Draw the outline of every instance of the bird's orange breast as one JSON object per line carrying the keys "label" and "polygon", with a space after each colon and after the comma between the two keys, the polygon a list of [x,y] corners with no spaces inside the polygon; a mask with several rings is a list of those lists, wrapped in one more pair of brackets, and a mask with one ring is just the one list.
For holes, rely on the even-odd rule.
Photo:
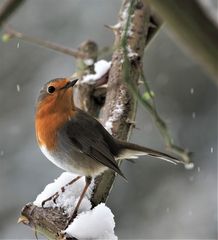
{"label": "bird's orange breast", "polygon": [[[43,106],[43,110],[39,111],[36,113],[35,124],[36,136],[38,143],[40,146],[44,146],[49,150],[55,150],[57,146],[58,140],[58,131],[72,118],[76,111],[72,109],[72,106],[70,109],[62,111],[50,111],[45,107],[47,106]],[[65,108],[60,108],[60,110]]]}

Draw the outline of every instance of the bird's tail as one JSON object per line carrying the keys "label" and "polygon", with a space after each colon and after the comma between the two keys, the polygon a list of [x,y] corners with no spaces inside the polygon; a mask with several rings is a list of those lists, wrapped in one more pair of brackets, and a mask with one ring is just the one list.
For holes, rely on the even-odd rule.
{"label": "bird's tail", "polygon": [[169,162],[173,163],[174,164],[181,163],[183,162],[179,160],[174,157],[162,152],[157,151],[152,149],[147,148],[136,144],[119,141],[118,142],[120,148],[119,153],[117,157],[117,159],[134,159],[139,157],[140,156],[147,155],[153,157]]}

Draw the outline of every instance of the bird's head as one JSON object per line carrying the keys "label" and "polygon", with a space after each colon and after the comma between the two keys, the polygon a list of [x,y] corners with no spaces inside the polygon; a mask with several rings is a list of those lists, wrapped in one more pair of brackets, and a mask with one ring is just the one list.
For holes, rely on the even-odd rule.
{"label": "bird's head", "polygon": [[59,78],[52,80],[45,84],[41,90],[37,101],[36,108],[37,113],[46,113],[59,112],[71,110],[74,108],[73,95],[73,86],[77,83],[78,79],[71,81],[69,79],[65,78]]}

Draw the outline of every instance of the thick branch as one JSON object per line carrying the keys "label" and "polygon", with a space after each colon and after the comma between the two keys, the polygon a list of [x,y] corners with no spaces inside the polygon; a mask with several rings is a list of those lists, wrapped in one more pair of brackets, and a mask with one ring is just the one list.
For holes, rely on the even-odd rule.
{"label": "thick branch", "polygon": [[25,0],[6,0],[0,7],[0,27],[1,27],[3,23],[7,20],[9,16],[13,14],[14,12]]}
{"label": "thick branch", "polygon": [[[132,123],[135,119],[136,107],[136,100],[129,91],[127,85],[126,87],[123,71],[123,67],[124,57],[122,45],[122,39],[127,24],[131,25],[131,32],[127,39],[129,47],[134,54],[132,55],[131,62],[132,81],[137,84],[139,78],[138,65],[140,65],[143,54],[150,21],[150,10],[147,5],[142,1],[125,1],[121,8],[119,16],[119,20],[118,24],[114,26],[115,38],[115,43],[116,49],[113,54],[112,61],[112,66],[109,74],[108,87],[105,104],[101,112],[100,117],[103,124],[117,139],[127,140],[132,128]],[[115,173],[109,170],[102,175],[96,178],[95,183],[95,187],[92,198],[93,207],[97,205],[101,202],[105,202],[112,187],[114,181]],[[122,113],[116,116],[116,111],[118,105],[122,108]],[[128,15],[132,11],[130,23],[128,23],[125,13]],[[108,125],[112,127],[108,129]]]}
{"label": "thick branch", "polygon": [[49,239],[62,239],[61,232],[66,227],[68,219],[66,215],[62,209],[54,208],[56,209],[50,208],[40,208],[35,206],[31,203],[28,203],[22,210],[22,215],[17,222],[21,222],[29,226],[35,230],[35,232],[40,233],[47,237]]}
{"label": "thick branch", "polygon": [[216,25],[209,18],[205,13],[196,0],[144,0],[145,2],[149,1],[150,4],[155,7],[157,11],[163,18],[172,29],[177,36],[189,49],[194,57],[199,60],[203,67],[210,73],[214,80],[218,83],[218,50],[217,52],[218,44],[218,29]]}

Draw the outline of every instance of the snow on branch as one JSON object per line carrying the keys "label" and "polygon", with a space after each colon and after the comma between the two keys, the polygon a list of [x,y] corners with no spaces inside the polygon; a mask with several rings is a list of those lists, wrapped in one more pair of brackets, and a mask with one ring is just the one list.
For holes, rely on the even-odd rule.
{"label": "snow on branch", "polygon": [[[111,211],[105,204],[101,204],[92,209],[91,208],[92,206],[90,200],[93,184],[92,184],[85,196],[79,208],[78,215],[70,225],[66,229],[62,231],[63,235],[67,235],[69,237],[73,237],[79,239],[111,239],[116,240],[117,238],[114,233],[115,222],[114,221],[114,217]],[[47,202],[44,207],[56,209],[54,208],[62,209],[64,213],[68,215],[72,213],[80,196],[81,192],[85,185],[85,179],[81,178],[76,182],[64,188],[64,191],[61,191],[62,187],[69,183],[73,179],[77,177],[77,175],[68,172],[64,172],[52,183],[48,184],[45,188],[37,197],[33,204],[38,207],[42,208],[42,202],[49,197],[59,191],[59,195],[55,201],[51,200]]]}
{"label": "snow on branch", "polygon": [[92,210],[88,211],[85,212],[81,214],[75,219],[73,223],[71,223],[65,231],[69,236],[74,237],[78,239],[94,239],[98,240],[103,239],[117,240],[118,239],[116,235],[114,233],[115,222],[114,221],[114,216],[109,208],[103,203],[101,203]]}
{"label": "snow on branch", "polygon": [[109,70],[111,66],[111,62],[107,62],[106,60],[100,60],[94,64],[94,72],[96,73],[92,74],[89,74],[84,76],[80,82],[80,83],[84,83],[93,84],[98,80],[102,78]]}

